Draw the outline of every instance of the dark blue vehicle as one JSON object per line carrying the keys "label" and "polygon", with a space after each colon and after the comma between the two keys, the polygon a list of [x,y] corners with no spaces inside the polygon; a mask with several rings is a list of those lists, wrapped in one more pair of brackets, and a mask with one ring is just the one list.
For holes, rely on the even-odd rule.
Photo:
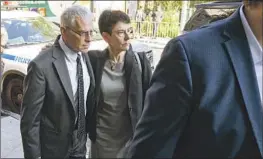
{"label": "dark blue vehicle", "polygon": [[208,3],[198,4],[195,6],[196,10],[195,11],[189,19],[184,28],[184,31],[185,33],[201,27],[202,26],[206,25],[215,21],[221,20],[226,18],[231,15],[234,11],[242,5],[242,4],[241,0],[229,0],[227,1],[226,0],[222,1],[212,2]]}

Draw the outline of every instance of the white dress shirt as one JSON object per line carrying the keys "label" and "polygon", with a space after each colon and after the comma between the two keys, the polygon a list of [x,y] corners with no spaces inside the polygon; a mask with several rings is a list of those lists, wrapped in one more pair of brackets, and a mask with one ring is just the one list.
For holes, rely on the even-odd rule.
{"label": "white dress shirt", "polygon": [[261,100],[262,105],[263,107],[263,101],[262,86],[262,74],[263,56],[262,47],[259,42],[256,38],[250,27],[248,22],[243,11],[244,6],[243,5],[240,9],[240,14],[242,23],[248,40],[248,42],[252,56],[253,60],[258,83]]}
{"label": "white dress shirt", "polygon": [[[83,57],[80,52],[75,52],[68,48],[67,46],[64,42],[62,38],[60,36],[59,43],[66,56],[65,55],[65,59],[68,71],[70,78],[72,89],[74,100],[74,101],[77,101],[77,88],[78,84],[77,69],[77,63],[76,58],[77,60],[77,54],[80,54],[82,58],[81,57],[81,61],[83,72],[84,90],[84,101],[85,115],[86,113],[86,104],[88,92],[90,85],[90,78],[86,63],[83,58]],[[77,102],[73,103],[75,104]],[[75,105],[74,107],[76,107]]]}

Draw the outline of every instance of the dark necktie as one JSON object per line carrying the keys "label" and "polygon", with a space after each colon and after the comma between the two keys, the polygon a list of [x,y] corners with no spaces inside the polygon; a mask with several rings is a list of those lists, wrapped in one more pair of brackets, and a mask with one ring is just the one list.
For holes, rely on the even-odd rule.
{"label": "dark necktie", "polygon": [[84,135],[85,131],[85,117],[84,100],[84,90],[83,73],[81,61],[81,55],[78,54],[77,61],[77,69],[78,85],[78,89],[77,87],[78,93],[78,107],[77,105],[78,113],[78,123],[77,136],[79,139]]}

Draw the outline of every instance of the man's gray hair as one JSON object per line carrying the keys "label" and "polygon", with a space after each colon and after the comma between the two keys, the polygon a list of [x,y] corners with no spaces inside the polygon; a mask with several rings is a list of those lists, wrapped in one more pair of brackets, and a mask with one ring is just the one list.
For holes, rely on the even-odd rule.
{"label": "man's gray hair", "polygon": [[61,15],[60,20],[60,25],[65,27],[66,26],[70,27],[74,27],[76,23],[76,18],[79,17],[85,20],[86,21],[92,22],[93,15],[90,10],[89,8],[79,5],[73,5],[65,9]]}

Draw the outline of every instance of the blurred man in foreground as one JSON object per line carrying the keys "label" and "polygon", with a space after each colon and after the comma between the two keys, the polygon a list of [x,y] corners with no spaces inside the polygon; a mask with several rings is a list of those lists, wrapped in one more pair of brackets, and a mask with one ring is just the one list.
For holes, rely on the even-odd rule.
{"label": "blurred man in foreground", "polygon": [[162,57],[153,75],[150,86],[146,96],[144,111],[137,125],[130,149],[126,157],[137,158],[155,158],[153,157],[174,158],[262,158],[263,154],[262,89],[262,9],[263,4],[262,0],[253,0],[249,1],[244,1],[244,5],[228,18],[211,24],[205,27],[171,40],[164,49]]}

